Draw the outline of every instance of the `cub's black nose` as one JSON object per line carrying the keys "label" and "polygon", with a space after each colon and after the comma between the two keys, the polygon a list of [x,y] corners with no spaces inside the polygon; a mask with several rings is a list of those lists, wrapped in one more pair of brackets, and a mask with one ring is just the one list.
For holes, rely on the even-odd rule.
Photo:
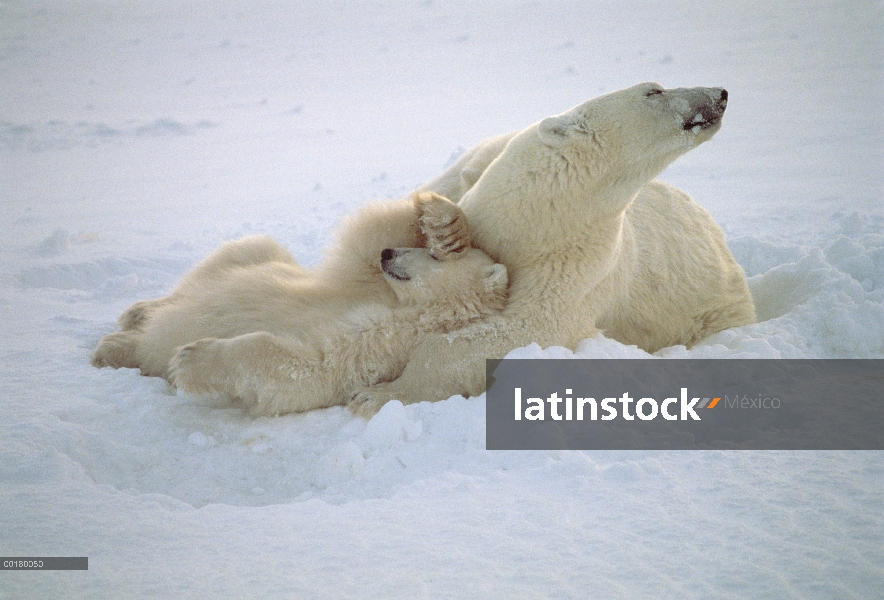
{"label": "cub's black nose", "polygon": [[726,101],[728,98],[728,93],[726,89],[722,89],[721,94],[721,100],[722,100]]}
{"label": "cub's black nose", "polygon": [[394,257],[394,252],[392,248],[387,248],[383,250],[382,251],[381,256],[382,260],[389,260]]}

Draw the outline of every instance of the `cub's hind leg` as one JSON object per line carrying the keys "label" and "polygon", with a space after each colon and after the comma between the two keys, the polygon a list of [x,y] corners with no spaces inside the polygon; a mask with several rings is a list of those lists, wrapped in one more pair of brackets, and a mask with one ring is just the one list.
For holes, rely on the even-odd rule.
{"label": "cub's hind leg", "polygon": [[155,300],[139,301],[128,308],[117,320],[119,326],[122,331],[142,330],[149,320],[151,315],[159,308],[170,302],[170,297],[166,296]]}
{"label": "cub's hind leg", "polygon": [[99,343],[91,358],[91,365],[100,368],[106,366],[117,368],[138,368],[137,346],[142,333],[136,330],[118,332],[105,336]]}
{"label": "cub's hind leg", "polygon": [[152,300],[138,302],[129,307],[117,320],[122,331],[143,329],[153,313],[158,309],[171,302],[176,294],[186,290],[193,282],[219,278],[232,269],[271,262],[279,262],[295,267],[297,271],[302,270],[289,253],[276,242],[267,236],[257,235],[226,242],[187,273],[175,289],[171,295]]}
{"label": "cub's hind leg", "polygon": [[176,291],[186,286],[189,281],[213,279],[234,268],[274,262],[284,263],[301,269],[288,251],[268,236],[260,235],[254,235],[224,243],[185,275]]}

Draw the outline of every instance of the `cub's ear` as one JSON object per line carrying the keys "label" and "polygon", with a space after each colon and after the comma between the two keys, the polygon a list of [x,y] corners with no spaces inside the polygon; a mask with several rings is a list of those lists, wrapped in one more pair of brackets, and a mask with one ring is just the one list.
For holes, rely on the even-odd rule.
{"label": "cub's ear", "polygon": [[497,263],[487,268],[484,274],[485,289],[489,291],[496,291],[505,289],[508,284],[508,275],[507,268],[502,264]]}
{"label": "cub's ear", "polygon": [[539,137],[544,144],[553,147],[557,147],[561,145],[568,139],[570,131],[573,125],[573,116],[566,114],[556,116],[548,117],[544,119],[539,123],[538,128]]}

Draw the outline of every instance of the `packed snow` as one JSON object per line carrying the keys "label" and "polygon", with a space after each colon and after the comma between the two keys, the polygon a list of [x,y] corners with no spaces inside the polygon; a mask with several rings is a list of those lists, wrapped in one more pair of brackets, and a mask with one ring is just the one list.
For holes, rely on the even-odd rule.
{"label": "packed snow", "polygon": [[[879,108],[884,68],[884,8],[872,2],[540,2],[150,2],[20,0],[0,4],[0,335],[0,553],[4,556],[89,556],[89,571],[2,572],[0,598],[641,598],[873,598],[884,588],[884,458],[880,452],[486,452],[484,397],[403,406],[393,401],[368,423],[339,408],[273,418],[251,418],[235,407],[177,393],[160,379],[89,366],[91,350],[129,303],[166,294],[182,274],[224,240],[255,233],[269,233],[306,265],[316,264],[340,219],[371,198],[400,196],[437,174],[471,144],[558,113],[590,97],[648,80],[669,86],[724,86],[731,94],[722,129],[713,140],[675,162],[661,178],[689,192],[723,227],[757,301],[759,323],[717,334],[693,348],[673,347],[656,353],[660,358],[884,358],[884,118]],[[645,352],[599,336],[571,350],[533,345],[512,352],[514,358],[645,358]]]}

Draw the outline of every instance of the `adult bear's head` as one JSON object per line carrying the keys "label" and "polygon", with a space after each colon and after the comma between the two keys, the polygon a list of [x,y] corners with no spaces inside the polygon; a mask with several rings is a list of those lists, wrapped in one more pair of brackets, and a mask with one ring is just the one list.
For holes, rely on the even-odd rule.
{"label": "adult bear's head", "polygon": [[463,200],[490,192],[494,195],[511,190],[536,197],[548,197],[551,206],[563,210],[563,217],[582,200],[597,199],[594,208],[606,211],[622,211],[641,186],[656,176],[679,156],[711,138],[720,128],[728,97],[727,91],[721,88],[690,88],[666,89],[655,83],[644,83],[592,99],[561,114],[544,119],[516,135]]}
{"label": "adult bear's head", "polygon": [[[545,144],[559,148],[570,142],[581,143],[580,136],[595,133],[604,136],[605,132],[630,135],[639,124],[643,133],[640,137],[647,141],[649,137],[658,138],[677,139],[682,153],[711,138],[718,130],[727,105],[728,92],[721,88],[679,88],[667,90],[655,83],[645,83],[592,99],[562,114],[544,119],[538,125],[538,133]],[[656,151],[654,147],[646,145],[642,148],[648,153]]]}
{"label": "adult bear's head", "polygon": [[582,176],[597,182],[605,189],[618,188],[634,193],[642,185],[657,175],[679,156],[710,139],[720,128],[728,97],[727,91],[721,88],[680,88],[667,90],[655,83],[644,83],[590,100],[562,114],[544,119],[537,124],[536,134],[545,146],[564,159],[568,166]]}
{"label": "adult bear's head", "polygon": [[589,100],[561,114],[543,119],[515,135],[459,203],[471,225],[475,244],[510,267],[531,262],[542,262],[565,246],[575,251],[592,243],[606,248],[619,243],[622,217],[639,190],[679,156],[711,138],[720,127],[728,95],[723,88],[665,89],[654,83],[645,83]]}

